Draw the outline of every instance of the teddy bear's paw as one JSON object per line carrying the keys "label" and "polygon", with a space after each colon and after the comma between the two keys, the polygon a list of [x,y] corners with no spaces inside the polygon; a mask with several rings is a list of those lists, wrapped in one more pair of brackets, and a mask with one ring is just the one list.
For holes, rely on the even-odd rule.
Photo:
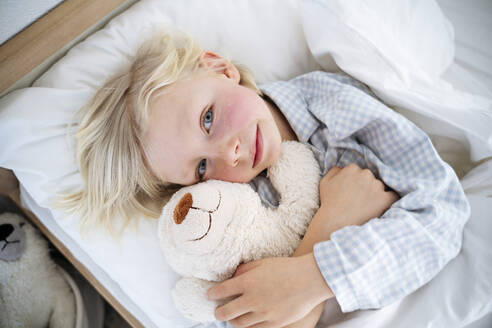
{"label": "teddy bear's paw", "polygon": [[175,287],[172,292],[173,299],[176,306],[182,313],[186,317],[194,321],[203,322],[211,322],[216,320],[214,315],[216,307],[221,305],[223,303],[207,300],[206,293],[208,289],[217,283],[195,278],[182,278],[177,282]]}

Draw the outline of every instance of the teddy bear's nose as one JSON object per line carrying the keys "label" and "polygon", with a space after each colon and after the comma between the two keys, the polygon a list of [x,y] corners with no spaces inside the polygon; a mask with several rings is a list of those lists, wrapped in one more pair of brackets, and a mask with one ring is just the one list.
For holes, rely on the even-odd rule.
{"label": "teddy bear's nose", "polygon": [[180,224],[183,222],[187,215],[190,208],[192,207],[193,203],[193,199],[191,194],[190,193],[186,193],[181,199],[178,204],[175,208],[174,213],[174,221],[176,224]]}
{"label": "teddy bear's nose", "polygon": [[10,224],[4,224],[0,225],[0,240],[6,240],[10,234],[14,231],[14,227]]}

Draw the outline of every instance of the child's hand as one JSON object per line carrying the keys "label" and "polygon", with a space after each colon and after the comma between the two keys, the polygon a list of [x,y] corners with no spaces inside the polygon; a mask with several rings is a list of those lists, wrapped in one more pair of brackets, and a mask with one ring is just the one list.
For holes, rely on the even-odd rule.
{"label": "child's hand", "polygon": [[318,322],[321,316],[326,302],[323,302],[317,306],[306,316],[302,319],[296,322],[283,327],[284,328],[314,328]]}
{"label": "child's hand", "polygon": [[[337,229],[348,225],[361,225],[373,218],[380,217],[399,197],[394,191],[386,191],[384,183],[374,177],[371,171],[367,169],[362,169],[355,164],[351,164],[343,168],[334,167],[327,172],[320,182],[320,193],[321,211],[326,214],[326,218],[330,221],[330,225],[334,224]],[[333,226],[329,227],[333,231]]]}
{"label": "child's hand", "polygon": [[320,272],[315,261],[313,254],[309,253],[303,256],[287,258],[268,258],[247,263],[239,266],[234,277],[219,284],[209,289],[208,294],[209,299],[216,300],[238,295],[238,297],[226,304],[217,308],[215,313],[217,320],[228,321],[235,327],[281,327],[300,320],[306,316],[316,306],[333,295]]}

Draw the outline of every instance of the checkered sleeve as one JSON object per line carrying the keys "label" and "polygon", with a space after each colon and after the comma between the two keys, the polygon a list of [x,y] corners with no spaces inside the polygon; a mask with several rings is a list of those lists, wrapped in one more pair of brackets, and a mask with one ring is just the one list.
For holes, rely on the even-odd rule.
{"label": "checkered sleeve", "polygon": [[328,140],[335,147],[343,147],[347,150],[336,165],[343,166],[353,161],[353,154],[358,154],[372,172],[402,197],[382,216],[372,219],[362,226],[347,226],[333,233],[330,240],[318,243],[314,246],[314,253],[319,268],[344,312],[360,309],[371,309],[380,308],[411,293],[434,277],[460,250],[464,225],[470,214],[470,207],[457,177],[451,167],[440,159],[428,136],[413,124],[378,101],[355,88],[340,89],[335,98],[337,109],[326,111],[313,105],[311,109],[320,121],[325,122],[330,133]]}

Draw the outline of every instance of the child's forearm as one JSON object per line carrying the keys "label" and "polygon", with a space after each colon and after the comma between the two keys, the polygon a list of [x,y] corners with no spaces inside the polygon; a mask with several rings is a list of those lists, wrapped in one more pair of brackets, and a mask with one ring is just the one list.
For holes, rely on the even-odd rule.
{"label": "child's forearm", "polygon": [[299,256],[304,255],[308,253],[313,252],[313,248],[315,244],[322,241],[329,240],[331,233],[337,230],[343,226],[339,224],[335,218],[330,219],[329,216],[330,214],[328,209],[320,207],[314,216],[311,222],[308,227],[303,239],[298,247],[292,256]]}
{"label": "child's forearm", "polygon": [[[311,222],[302,241],[294,253],[292,257],[297,257],[311,253],[312,255],[308,257],[312,260],[312,264],[311,268],[316,271],[318,275],[322,278],[321,281],[325,281],[322,275],[317,266],[313,252],[313,246],[318,242],[330,239],[331,232],[332,232],[338,229],[337,225],[336,225],[334,220],[328,220],[328,216],[329,212],[323,208],[320,207]],[[333,298],[333,294],[328,285],[322,287],[325,287],[330,291],[329,293]]]}
{"label": "child's forearm", "polygon": [[[313,218],[307,230],[305,235],[300,244],[292,256],[301,256],[313,252],[313,248],[316,243],[321,241],[328,240],[332,232],[338,229],[338,228],[334,220],[328,221],[327,217],[328,213],[324,208],[320,208]],[[315,326],[321,316],[326,301],[324,301],[311,310],[309,314],[301,320],[287,327],[289,328],[310,327]],[[331,223],[327,225],[327,221]],[[332,298],[334,294],[331,292]]]}

